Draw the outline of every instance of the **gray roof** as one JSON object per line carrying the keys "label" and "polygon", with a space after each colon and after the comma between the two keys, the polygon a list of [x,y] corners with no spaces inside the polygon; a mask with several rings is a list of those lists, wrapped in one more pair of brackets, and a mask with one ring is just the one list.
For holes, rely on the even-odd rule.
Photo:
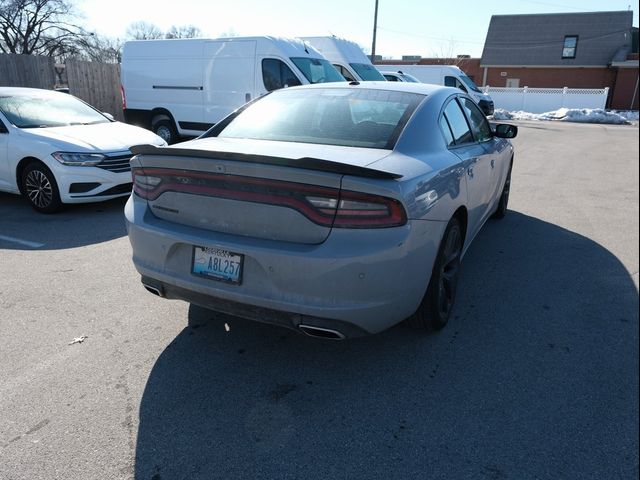
{"label": "gray roof", "polygon": [[[491,19],[481,60],[481,66],[606,66],[621,56],[623,61],[631,47],[631,31],[633,19],[633,11],[613,11],[605,12],[515,15],[494,15]],[[577,34],[578,40],[575,59],[562,59],[564,37]]]}

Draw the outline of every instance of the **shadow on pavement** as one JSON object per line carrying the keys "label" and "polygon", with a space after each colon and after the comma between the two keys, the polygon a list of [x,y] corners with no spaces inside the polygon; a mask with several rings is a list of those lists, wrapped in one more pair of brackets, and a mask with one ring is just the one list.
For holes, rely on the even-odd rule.
{"label": "shadow on pavement", "polygon": [[638,382],[638,292],[627,271],[614,255],[589,239],[543,221],[511,211],[503,222],[488,222],[465,258],[455,317],[439,334],[425,335],[400,325],[379,335],[343,342],[317,341],[283,329],[222,316],[191,305],[187,327],[166,347],[153,367],[141,401],[134,478],[154,480],[181,478],[265,479],[394,478],[630,478],[637,474]]}
{"label": "shadow on pavement", "polygon": [[15,250],[52,250],[73,248],[100,243],[125,236],[124,207],[127,197],[96,203],[68,205],[61,212],[54,214],[41,214],[32,209],[22,196],[0,193],[0,249]]}

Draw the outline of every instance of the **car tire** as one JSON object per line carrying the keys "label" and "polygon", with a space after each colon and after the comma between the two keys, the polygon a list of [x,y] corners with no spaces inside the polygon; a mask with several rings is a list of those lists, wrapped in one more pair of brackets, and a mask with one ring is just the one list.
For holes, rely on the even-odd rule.
{"label": "car tire", "polygon": [[420,305],[415,313],[407,321],[412,327],[424,330],[440,330],[447,324],[454,306],[458,280],[461,266],[461,259],[463,244],[463,235],[460,221],[455,217],[450,220],[445,230],[432,271],[428,287]]}
{"label": "car tire", "polygon": [[43,163],[34,161],[28,164],[22,172],[21,180],[22,192],[27,198],[32,207],[37,211],[43,213],[53,213],[58,211],[62,208],[62,204],[57,183],[53,174]]}
{"label": "car tire", "polygon": [[507,208],[509,199],[511,178],[512,168],[512,163],[509,168],[503,189],[501,193],[499,201],[495,211],[492,216],[492,218],[497,219],[503,219],[507,212]]}
{"label": "car tire", "polygon": [[178,140],[178,136],[177,131],[174,125],[172,120],[164,118],[153,123],[152,127],[152,131],[157,135],[167,142],[167,144],[173,144]]}

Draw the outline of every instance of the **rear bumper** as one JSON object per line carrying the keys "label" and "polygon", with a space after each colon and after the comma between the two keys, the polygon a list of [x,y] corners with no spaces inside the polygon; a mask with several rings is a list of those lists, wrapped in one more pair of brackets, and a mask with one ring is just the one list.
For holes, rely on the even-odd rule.
{"label": "rear bumper", "polygon": [[147,289],[163,298],[183,300],[214,311],[236,316],[255,321],[284,327],[301,332],[300,325],[308,325],[340,333],[345,338],[353,338],[368,335],[367,331],[351,323],[333,319],[314,317],[293,312],[276,310],[232,301],[201,293],[162,282],[142,275],[141,281]]}
{"label": "rear bumper", "polygon": [[[371,230],[334,229],[325,242],[317,246],[273,241],[223,234],[177,224],[158,219],[148,210],[146,202],[133,195],[127,203],[125,214],[135,267],[142,276],[145,283],[160,291],[162,296],[188,301],[215,310],[263,322],[295,328],[302,323],[323,328],[338,329],[347,337],[382,331],[409,316],[416,310],[426,289],[439,243],[446,226],[445,222],[413,221],[402,227]],[[192,275],[191,268],[193,245],[216,247],[245,255],[242,285],[233,285]]]}

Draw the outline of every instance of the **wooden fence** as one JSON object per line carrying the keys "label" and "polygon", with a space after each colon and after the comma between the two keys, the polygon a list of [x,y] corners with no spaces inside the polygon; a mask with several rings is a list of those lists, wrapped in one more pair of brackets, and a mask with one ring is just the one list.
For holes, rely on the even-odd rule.
{"label": "wooden fence", "polygon": [[0,86],[31,87],[35,88],[52,89],[56,83],[56,77],[54,60],[50,57],[45,57],[28,55],[8,54],[0,54]]}
{"label": "wooden fence", "polygon": [[122,106],[122,100],[120,88],[120,68],[118,64],[106,64],[91,62],[68,60],[65,64],[69,89],[69,93],[80,98],[101,111],[111,113],[118,121],[124,121]]}
{"label": "wooden fence", "polygon": [[100,111],[111,113],[117,120],[124,121],[120,88],[120,65],[70,60],[65,63],[64,68],[55,64],[53,58],[40,56],[7,54],[0,54],[0,86],[12,86],[51,89],[61,85],[65,79],[69,89],[69,93],[85,101]]}

